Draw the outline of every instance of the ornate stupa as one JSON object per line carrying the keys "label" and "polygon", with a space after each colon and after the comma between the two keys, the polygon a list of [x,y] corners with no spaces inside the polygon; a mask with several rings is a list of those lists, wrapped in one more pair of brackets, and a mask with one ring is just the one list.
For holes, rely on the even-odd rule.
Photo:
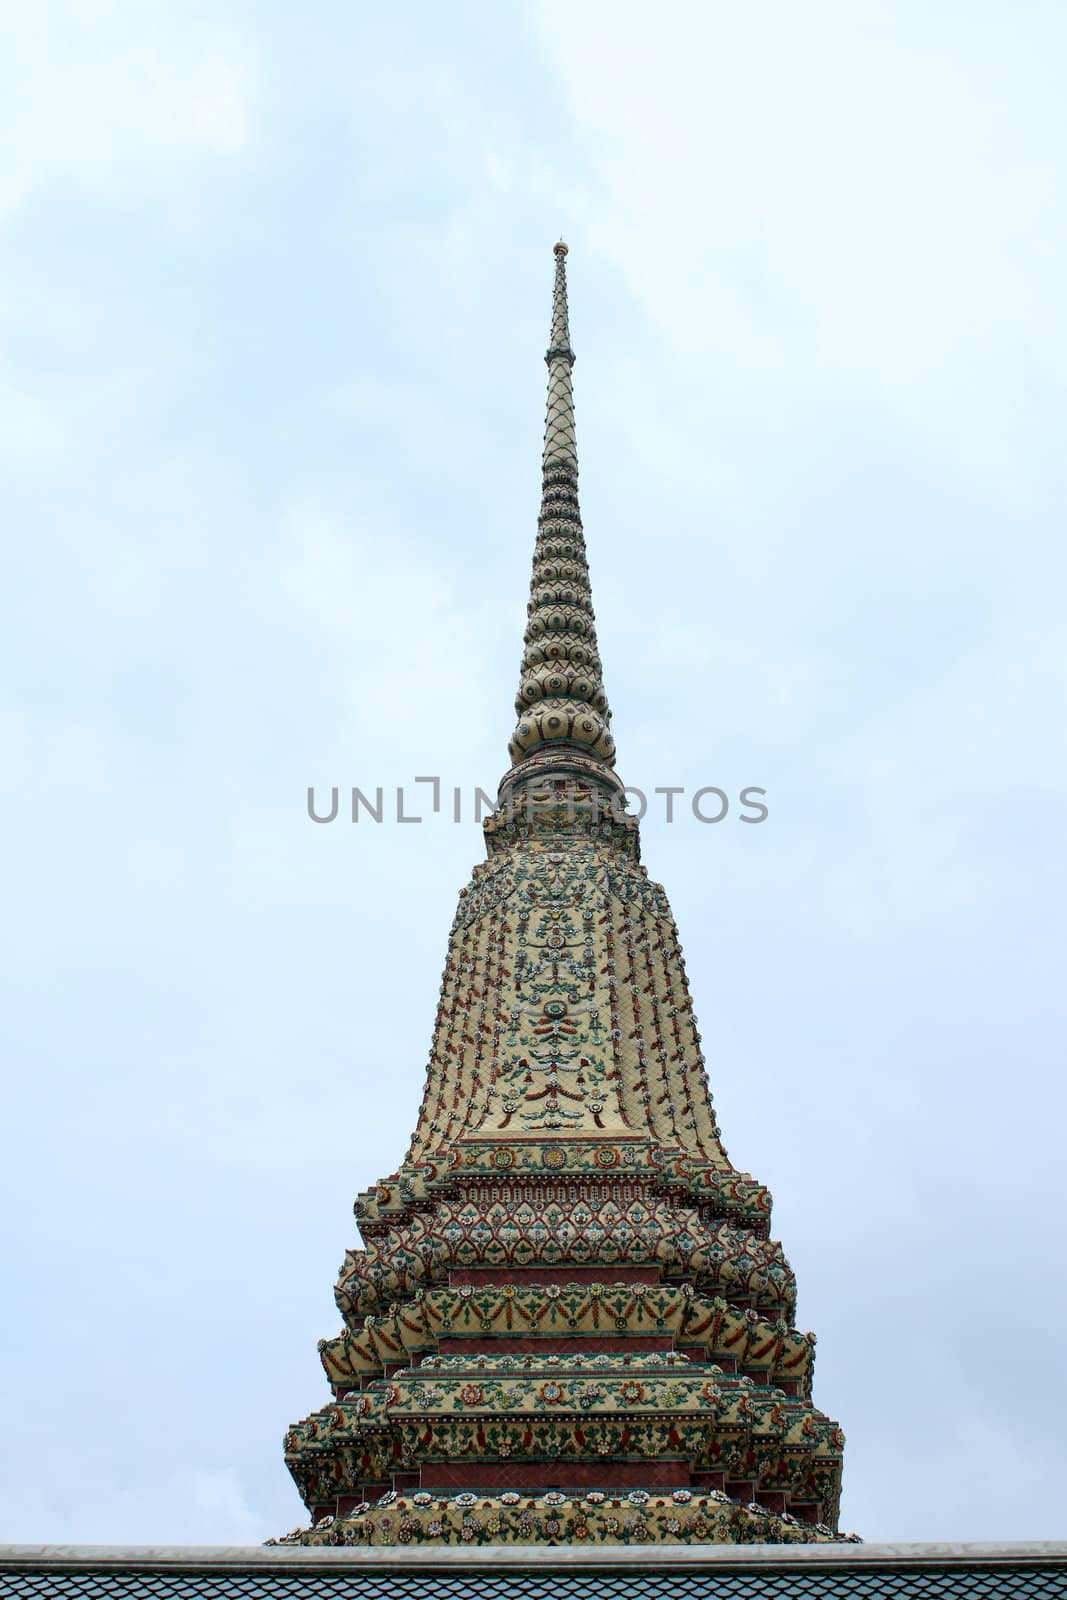
{"label": "ornate stupa", "polygon": [[564,243],[556,250],[542,494],[509,771],[485,830],[487,857],[462,891],[451,933],[418,1125],[403,1163],[354,1204],[364,1248],[347,1252],[335,1292],[344,1328],[319,1346],[332,1400],[286,1433],[285,1458],[312,1520],[283,1543],[486,1544],[777,1542],[836,1540],[844,1435],[811,1401],[815,1336],[795,1328],[796,1281],[770,1228],[771,1195],[731,1163],[720,1140],[676,927],[664,892],[641,867],[638,822],[626,814],[597,642],[579,500]]}

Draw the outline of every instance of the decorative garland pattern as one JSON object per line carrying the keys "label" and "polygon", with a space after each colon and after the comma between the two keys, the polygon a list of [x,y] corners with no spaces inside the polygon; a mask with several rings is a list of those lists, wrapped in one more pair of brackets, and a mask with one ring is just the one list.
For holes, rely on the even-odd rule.
{"label": "decorative garland pattern", "polygon": [[591,1545],[729,1543],[815,1543],[834,1538],[833,1530],[823,1524],[805,1525],[787,1513],[774,1513],[758,1503],[740,1504],[719,1491],[701,1494],[682,1489],[666,1495],[637,1489],[625,1494],[590,1489],[583,1496],[554,1493],[531,1496],[512,1491],[491,1497],[472,1493],[449,1496],[426,1493],[385,1495],[374,1507],[365,1502],[341,1519],[325,1514],[310,1532],[298,1531],[272,1543],[285,1544],[407,1546],[412,1544],[517,1545],[574,1543]]}

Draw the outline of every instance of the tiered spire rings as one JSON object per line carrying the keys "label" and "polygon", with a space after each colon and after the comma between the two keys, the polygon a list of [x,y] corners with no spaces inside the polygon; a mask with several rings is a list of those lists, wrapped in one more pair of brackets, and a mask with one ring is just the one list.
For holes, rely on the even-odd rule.
{"label": "tiered spire rings", "polygon": [[562,241],[554,247],[556,260],[549,346],[545,358],[549,373],[543,460],[543,484],[516,712],[520,718],[508,748],[514,766],[501,787],[510,789],[525,779],[559,773],[582,774],[616,790],[621,786],[613,773],[615,746],[610,730],[611,716],[603,684],[578,494],[578,464],[572,377],[575,356],[570,342],[566,274],[567,246]]}

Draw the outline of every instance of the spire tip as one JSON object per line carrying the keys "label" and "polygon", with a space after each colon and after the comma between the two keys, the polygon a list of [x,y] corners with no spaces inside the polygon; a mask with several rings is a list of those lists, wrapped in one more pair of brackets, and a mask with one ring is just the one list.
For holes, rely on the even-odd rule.
{"label": "spire tip", "polygon": [[512,785],[575,774],[614,791],[623,787],[614,772],[615,748],[597,648],[583,532],[578,502],[578,466],[572,384],[575,356],[570,344],[565,259],[569,248],[561,238],[556,244],[549,347],[545,356],[549,372],[543,457],[543,484],[519,693],[515,701],[519,721],[508,748],[512,764],[500,791],[510,793]]}

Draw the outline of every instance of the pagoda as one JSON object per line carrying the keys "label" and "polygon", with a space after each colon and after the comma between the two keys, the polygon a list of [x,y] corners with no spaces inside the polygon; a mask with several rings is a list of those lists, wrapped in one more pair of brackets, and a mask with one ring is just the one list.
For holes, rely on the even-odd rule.
{"label": "pagoda", "polygon": [[811,1401],[815,1336],[795,1328],[796,1281],[770,1227],[770,1193],[730,1162],[720,1139],[678,936],[665,893],[641,867],[638,822],[626,812],[598,651],[579,499],[564,243],[556,244],[542,494],[510,762],[495,812],[484,821],[487,856],[462,890],[451,933],[418,1125],[403,1164],[354,1203],[364,1247],[347,1252],[335,1290],[343,1330],[318,1348],[333,1399],[287,1431],[284,1456],[311,1518],[279,1543],[384,1545],[816,1542],[836,1539],[844,1435]]}

